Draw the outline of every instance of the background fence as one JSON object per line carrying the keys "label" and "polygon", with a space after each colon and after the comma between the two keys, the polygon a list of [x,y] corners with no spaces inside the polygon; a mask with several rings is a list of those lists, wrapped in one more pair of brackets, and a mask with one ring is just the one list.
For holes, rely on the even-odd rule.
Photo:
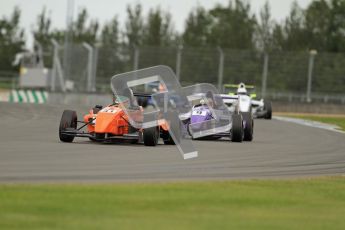
{"label": "background fence", "polygon": [[[261,53],[253,51],[239,50],[230,50],[208,47],[203,48],[181,47],[127,47],[123,46],[111,47],[90,47],[86,44],[73,44],[64,53],[64,46],[59,46],[58,55],[61,61],[65,80],[74,81],[74,92],[110,92],[110,79],[114,74],[157,65],[168,65],[173,69],[179,78],[182,85],[188,85],[203,82],[211,83],[217,86],[228,83],[238,83],[242,82],[255,85],[259,96],[269,97],[276,100],[301,101],[308,101],[308,96],[314,101],[333,102],[345,103],[345,54],[337,53],[291,52],[279,52]],[[53,48],[50,52],[46,51],[44,56],[46,67],[53,68]],[[310,94],[308,95],[308,81]]]}

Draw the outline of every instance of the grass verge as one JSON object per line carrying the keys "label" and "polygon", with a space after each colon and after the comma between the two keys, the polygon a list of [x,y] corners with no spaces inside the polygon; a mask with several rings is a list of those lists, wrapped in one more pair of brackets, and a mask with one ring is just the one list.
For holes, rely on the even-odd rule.
{"label": "grass verge", "polygon": [[345,229],[345,177],[329,177],[325,178],[287,180],[278,181],[274,180],[233,181],[223,182],[197,182],[140,184],[88,185],[0,185],[0,229],[147,229],[271,229]]}
{"label": "grass verge", "polygon": [[297,114],[291,113],[284,113],[280,114],[276,114],[278,115],[295,118],[298,118],[302,119],[315,121],[329,124],[333,124],[339,126],[340,130],[341,130],[345,131],[345,115],[333,115],[321,114],[323,115],[317,114],[301,114],[295,113]]}
{"label": "grass verge", "polygon": [[0,82],[0,89],[11,89],[13,85],[11,82]]}

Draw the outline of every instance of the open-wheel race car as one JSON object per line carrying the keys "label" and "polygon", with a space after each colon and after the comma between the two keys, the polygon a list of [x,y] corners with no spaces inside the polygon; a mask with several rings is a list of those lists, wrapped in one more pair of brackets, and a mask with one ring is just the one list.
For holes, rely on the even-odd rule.
{"label": "open-wheel race car", "polygon": [[[252,127],[245,129],[246,125],[248,126],[252,124],[246,123],[243,119],[243,115],[236,110],[231,111],[226,108],[219,107],[224,103],[219,103],[219,100],[223,100],[220,95],[214,95],[209,92],[205,95],[207,99],[202,99],[192,107],[192,109],[189,114],[184,115],[183,123],[186,125],[187,131],[194,139],[210,140],[214,140],[222,138],[229,138],[233,142],[251,141],[253,132],[252,131]],[[195,138],[199,132],[202,136]],[[197,98],[201,95],[195,95],[190,98],[196,97]],[[209,130],[209,135],[205,135],[208,131],[205,130]]]}
{"label": "open-wheel race car", "polygon": [[113,103],[105,107],[97,105],[89,111],[90,112],[83,117],[83,120],[78,120],[76,111],[70,110],[65,110],[62,115],[59,128],[59,137],[62,142],[73,142],[75,137],[84,137],[96,142],[125,142],[134,144],[142,141],[146,146],[156,146],[160,137],[163,139],[164,144],[173,145],[174,142],[169,133],[169,125],[165,122],[160,122],[156,127],[144,128],[135,128],[130,124],[128,114],[124,111],[124,107],[133,114],[136,114],[137,122],[143,121],[143,108],[135,104],[132,99],[121,96],[117,98],[114,98]]}
{"label": "open-wheel race car", "polygon": [[[244,138],[243,119],[241,114],[235,114],[231,115],[231,126],[228,130],[221,132],[217,132],[211,135],[209,135],[199,138],[194,138],[197,139],[212,140],[219,139],[223,137],[225,137],[229,138],[233,142],[241,142],[245,139]],[[192,137],[191,130],[193,129],[194,131],[199,128],[202,129],[202,124],[200,123],[207,121],[216,120],[208,106],[202,103],[197,105],[193,106],[190,119],[188,125],[188,131]]]}
{"label": "open-wheel race car", "polygon": [[[257,95],[255,91],[255,87],[252,85],[246,85],[243,83],[239,83],[241,84],[225,84],[223,87],[223,92],[229,96],[234,98],[235,100],[239,94],[246,95],[250,97],[251,107],[251,111],[254,118],[257,118],[272,119],[272,105],[271,101],[264,99],[256,100]],[[228,105],[230,103],[230,99],[229,101]]]}
{"label": "open-wheel race car", "polygon": [[223,95],[220,95],[224,103],[232,113],[236,114],[240,114],[242,115],[244,131],[244,141],[251,141],[253,140],[254,126],[254,120],[253,120],[251,99],[249,96],[243,95],[238,95],[234,96],[222,94]]}

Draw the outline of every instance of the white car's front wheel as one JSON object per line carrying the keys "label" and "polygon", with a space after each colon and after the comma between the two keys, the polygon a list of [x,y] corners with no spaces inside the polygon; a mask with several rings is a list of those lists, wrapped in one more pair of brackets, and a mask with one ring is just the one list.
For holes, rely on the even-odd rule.
{"label": "white car's front wheel", "polygon": [[244,126],[244,141],[252,141],[253,139],[254,123],[253,118],[251,112],[244,112],[246,113],[242,113]]}
{"label": "white car's front wheel", "polygon": [[230,133],[231,131],[231,141],[234,142],[242,142],[244,137],[243,123],[243,119],[241,114],[236,114],[232,115],[232,127]]}
{"label": "white car's front wheel", "polygon": [[264,109],[266,112],[264,118],[267,119],[272,119],[272,103],[270,101],[266,101],[265,99],[264,105]]}

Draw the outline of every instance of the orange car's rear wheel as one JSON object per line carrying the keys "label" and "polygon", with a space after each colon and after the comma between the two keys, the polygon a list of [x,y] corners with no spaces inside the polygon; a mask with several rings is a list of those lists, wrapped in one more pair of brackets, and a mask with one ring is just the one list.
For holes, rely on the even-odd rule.
{"label": "orange car's rear wheel", "polygon": [[159,131],[157,127],[150,127],[152,128],[147,128],[143,130],[143,137],[144,145],[147,146],[156,146],[158,143],[159,135]]}
{"label": "orange car's rear wheel", "polygon": [[59,128],[59,137],[62,142],[71,142],[74,140],[74,136],[72,135],[68,135],[63,133],[63,131],[67,130],[69,128],[77,129],[77,114],[75,111],[69,110],[65,110],[62,115]]}

